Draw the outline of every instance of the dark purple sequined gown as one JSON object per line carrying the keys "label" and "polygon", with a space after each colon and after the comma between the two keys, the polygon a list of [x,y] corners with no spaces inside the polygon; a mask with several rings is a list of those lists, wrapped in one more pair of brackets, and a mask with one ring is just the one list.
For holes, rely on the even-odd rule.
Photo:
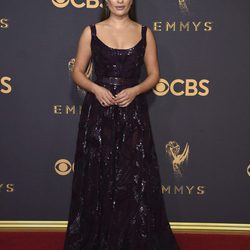
{"label": "dark purple sequined gown", "polygon": [[[66,236],[64,244],[64,250],[175,250],[179,248],[169,225],[162,196],[158,162],[151,130],[147,102],[144,94],[140,94],[126,107],[120,107],[116,105],[104,107],[100,104],[93,93],[88,91],[82,105],[75,157],[75,166],[72,185],[72,194]],[[146,44],[146,26],[142,26],[141,40],[133,47],[129,49],[114,49],[103,43],[96,35],[96,29],[94,24],[90,25],[92,33],[91,47],[96,83],[107,88],[114,94],[124,89],[138,84],[141,67],[144,62],[144,56]]]}

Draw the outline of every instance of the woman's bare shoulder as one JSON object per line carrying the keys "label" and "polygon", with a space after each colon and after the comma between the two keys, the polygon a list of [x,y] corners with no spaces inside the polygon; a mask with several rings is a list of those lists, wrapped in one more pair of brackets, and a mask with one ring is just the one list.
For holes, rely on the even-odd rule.
{"label": "woman's bare shoulder", "polygon": [[135,21],[132,21],[135,26],[141,26],[139,27],[144,26],[143,24]]}
{"label": "woman's bare shoulder", "polygon": [[138,29],[142,27],[143,26],[145,26],[141,23],[137,22],[133,20],[132,20],[131,24],[133,28]]}
{"label": "woman's bare shoulder", "polygon": [[106,20],[102,20],[104,21],[97,22],[96,21],[95,26],[100,27],[98,26],[103,27],[107,25],[107,24]]}
{"label": "woman's bare shoulder", "polygon": [[91,38],[91,28],[90,26],[91,24],[87,25],[85,25],[82,29],[80,37],[80,40],[84,40],[86,42],[90,42]]}

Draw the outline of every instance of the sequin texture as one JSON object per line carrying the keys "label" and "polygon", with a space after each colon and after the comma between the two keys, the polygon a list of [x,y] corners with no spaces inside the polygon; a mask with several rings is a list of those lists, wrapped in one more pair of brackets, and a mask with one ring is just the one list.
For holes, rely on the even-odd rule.
{"label": "sequin texture", "polygon": [[[94,94],[87,92],[82,105],[82,111],[80,116],[74,161],[75,163],[72,186],[72,191],[67,230],[65,235],[64,250],[175,250],[179,248],[169,224],[162,194],[159,167],[149,119],[148,105],[144,94],[140,94],[126,107],[120,107],[116,105],[104,107],[99,103]],[[147,25],[141,27],[141,40],[134,46],[128,49],[117,49],[109,47],[98,38],[95,24],[90,25],[92,37],[91,44],[95,78],[95,83],[108,88],[114,95],[124,89],[138,84],[145,53]]]}

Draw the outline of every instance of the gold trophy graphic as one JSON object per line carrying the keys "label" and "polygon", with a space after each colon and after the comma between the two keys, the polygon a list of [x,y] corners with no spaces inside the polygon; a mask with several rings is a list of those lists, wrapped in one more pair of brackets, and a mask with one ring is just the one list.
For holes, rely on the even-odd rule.
{"label": "gold trophy graphic", "polygon": [[[89,62],[85,71],[85,74],[88,79],[93,80],[93,63],[92,58],[90,58]],[[75,62],[75,58],[72,58],[68,63],[68,69],[70,74],[70,76],[72,72],[74,67]],[[82,98],[83,100],[86,94],[86,90],[82,88],[78,85],[76,85],[77,89],[77,90],[79,94]]]}
{"label": "gold trophy graphic", "polygon": [[178,0],[178,2],[181,12],[189,12],[188,5],[189,3],[190,5],[190,0]]}
{"label": "gold trophy graphic", "polygon": [[180,146],[177,142],[173,141],[171,141],[166,144],[165,149],[166,153],[169,155],[172,165],[173,172],[176,178],[177,177],[182,177],[183,175],[183,164],[188,162],[189,151],[189,145],[186,143],[185,147],[182,153],[180,153]]}

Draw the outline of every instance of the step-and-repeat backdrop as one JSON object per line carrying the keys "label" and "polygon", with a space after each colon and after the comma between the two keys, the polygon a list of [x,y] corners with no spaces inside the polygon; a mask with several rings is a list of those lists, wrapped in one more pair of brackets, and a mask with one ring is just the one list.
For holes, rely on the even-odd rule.
{"label": "step-and-repeat backdrop", "polygon": [[[249,195],[250,191],[250,146],[249,133],[250,127],[249,38],[249,1],[187,0],[137,0],[137,21],[148,26],[154,33],[157,44],[161,75],[160,82],[147,95],[152,128],[161,171],[162,188],[169,220],[175,222],[250,223],[249,211],[250,207]],[[1,124],[0,155],[0,220],[66,221],[68,214],[74,165],[74,157],[79,117],[81,110],[82,98],[70,76],[80,34],[85,26],[99,21],[102,8],[101,1],[95,0],[35,0],[16,1],[0,0],[0,109]],[[143,67],[142,78],[147,76]]]}

